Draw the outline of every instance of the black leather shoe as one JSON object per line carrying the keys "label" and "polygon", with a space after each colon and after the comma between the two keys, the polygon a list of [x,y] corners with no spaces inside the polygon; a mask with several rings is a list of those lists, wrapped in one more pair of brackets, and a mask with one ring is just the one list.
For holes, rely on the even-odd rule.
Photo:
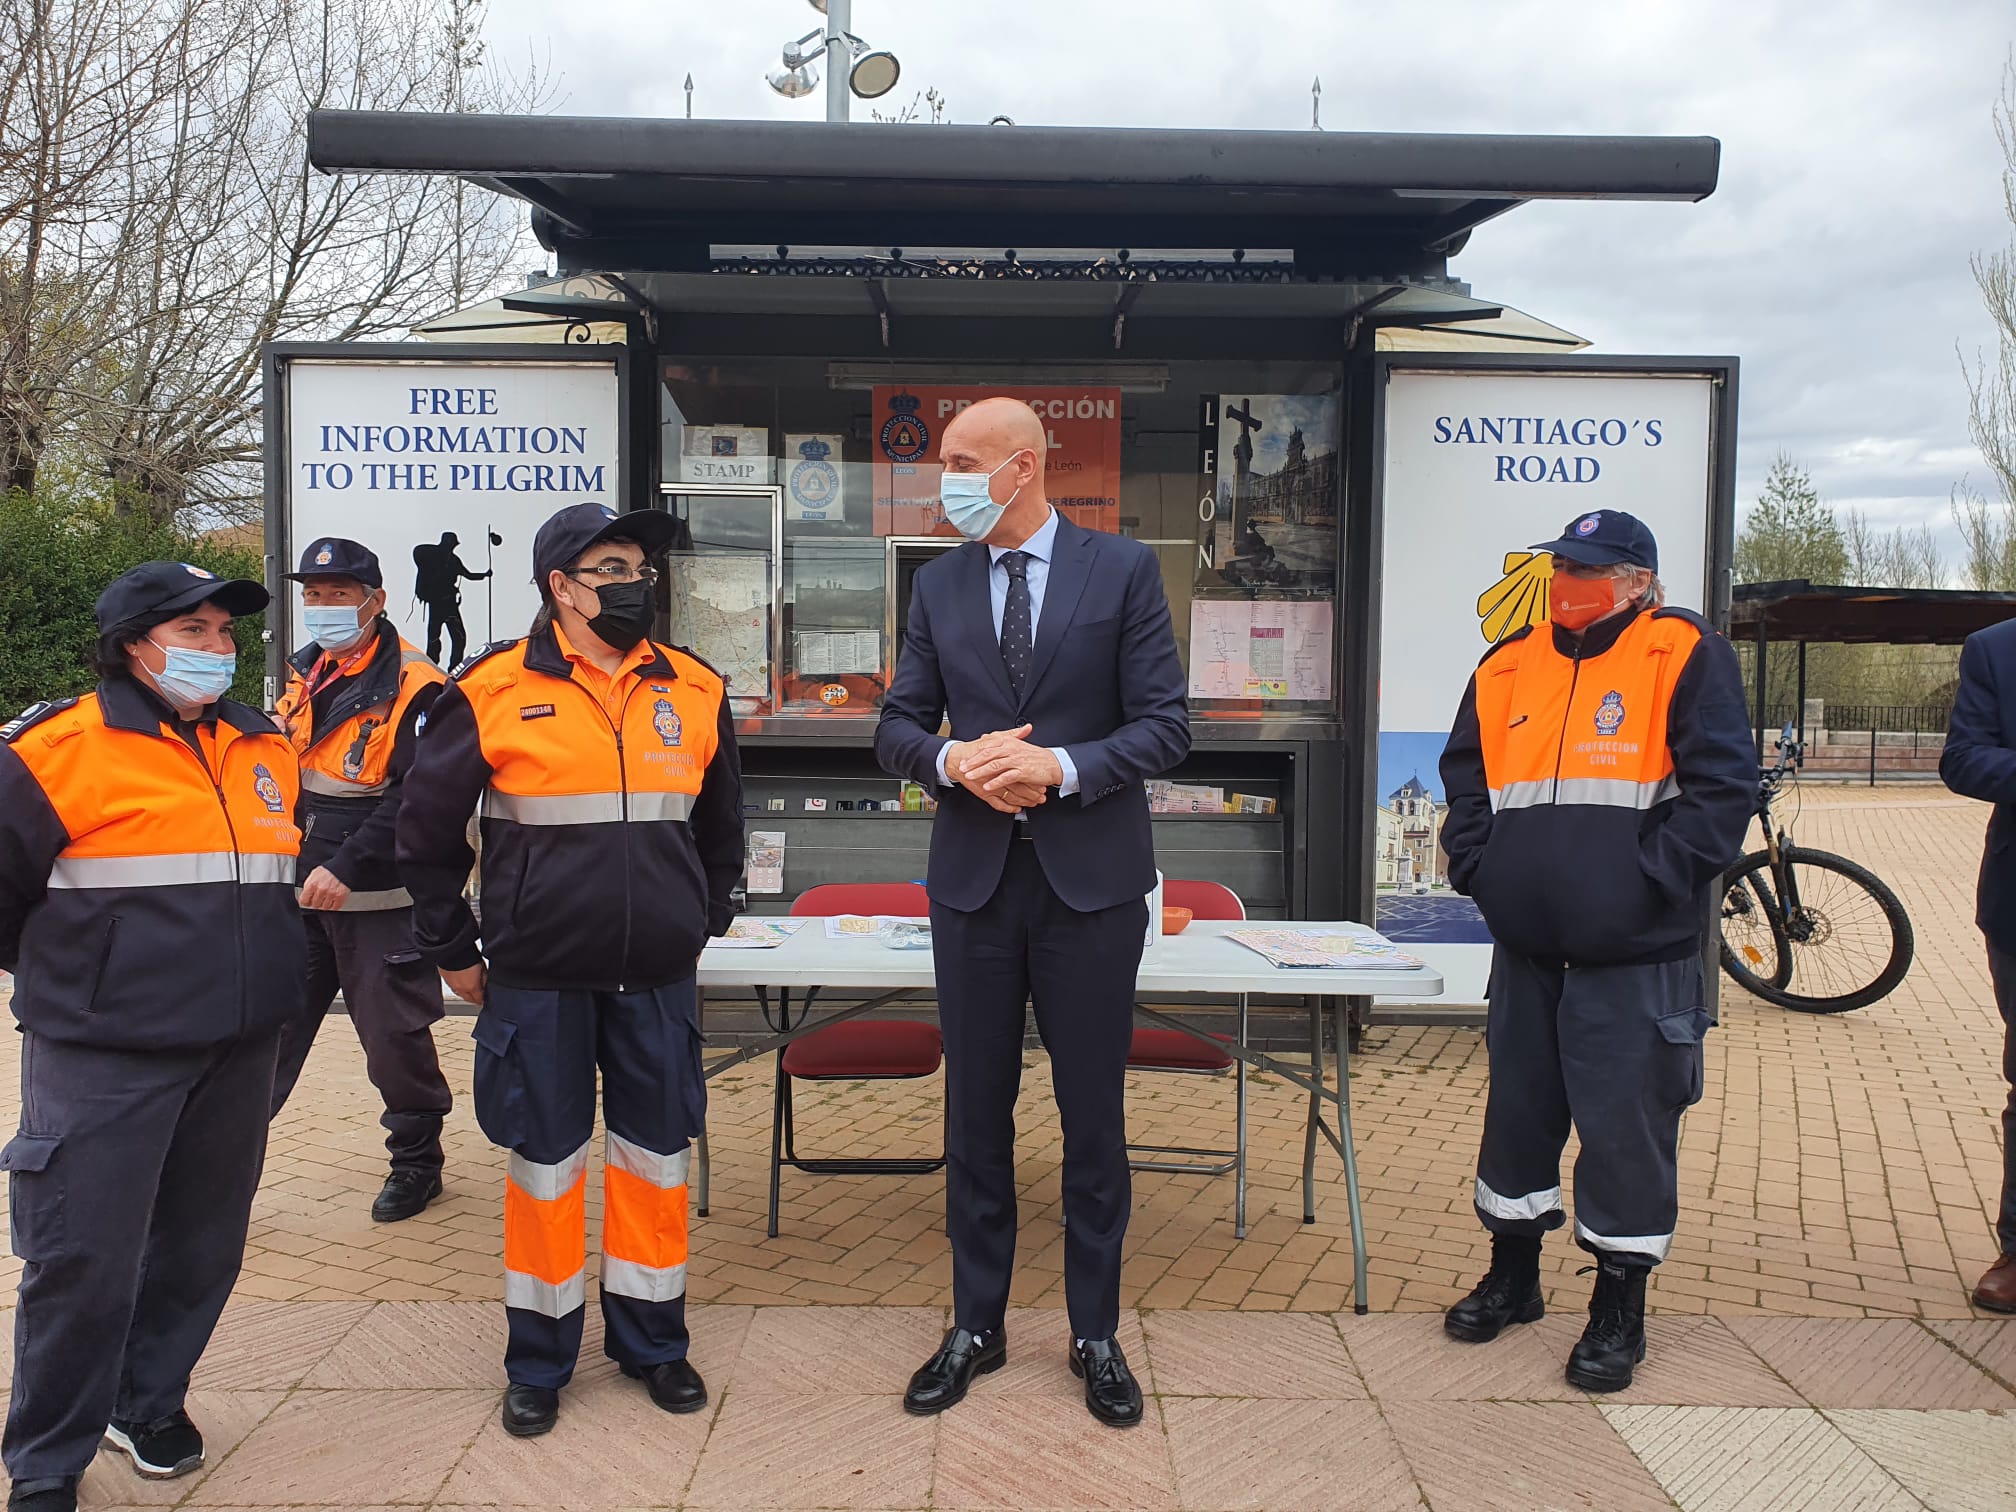
{"label": "black leather shoe", "polygon": [[128,1456],[136,1472],[145,1479],[166,1480],[188,1475],[202,1466],[204,1459],[204,1441],[185,1411],[179,1410],[147,1424],[113,1419],[105,1430],[104,1443]]}
{"label": "black leather shoe", "polygon": [[1111,1426],[1132,1427],[1143,1419],[1143,1401],[1141,1391],[1116,1339],[1084,1341],[1083,1345],[1073,1344],[1069,1361],[1073,1374],[1085,1380],[1085,1403],[1094,1417]]}
{"label": "black leather shoe", "polygon": [[504,1394],[502,1406],[502,1424],[507,1433],[516,1437],[540,1436],[551,1430],[557,1421],[559,1402],[558,1392],[553,1389],[511,1384]]}
{"label": "black leather shoe", "polygon": [[638,1367],[626,1364],[620,1365],[621,1373],[628,1378],[643,1380],[655,1405],[668,1412],[683,1414],[697,1412],[707,1406],[707,1391],[702,1377],[688,1361],[682,1359],[647,1367]]}
{"label": "black leather shoe", "polygon": [[1587,1326],[1565,1366],[1568,1383],[1585,1392],[1602,1393],[1620,1391],[1632,1385],[1636,1365],[1647,1357],[1644,1318],[1645,1290],[1650,1268],[1604,1255],[1599,1259]]}
{"label": "black leather shoe", "polygon": [[939,1350],[912,1377],[904,1398],[905,1410],[915,1415],[929,1415],[944,1411],[963,1400],[974,1377],[1000,1369],[1006,1360],[1005,1328],[995,1328],[982,1343],[966,1328],[955,1327],[947,1334]]}
{"label": "black leather shoe", "polygon": [[1478,1285],[1445,1313],[1445,1332],[1451,1337],[1469,1343],[1491,1342],[1511,1323],[1533,1323],[1544,1317],[1545,1309],[1538,1271],[1541,1241],[1497,1234],[1493,1240],[1492,1265]]}
{"label": "black leather shoe", "polygon": [[442,1181],[438,1171],[394,1170],[387,1178],[371,1209],[372,1221],[383,1223],[400,1221],[419,1215],[436,1198],[442,1194]]}
{"label": "black leather shoe", "polygon": [[7,1504],[8,1512],[77,1512],[76,1481],[65,1478],[43,1478],[24,1481],[14,1480]]}

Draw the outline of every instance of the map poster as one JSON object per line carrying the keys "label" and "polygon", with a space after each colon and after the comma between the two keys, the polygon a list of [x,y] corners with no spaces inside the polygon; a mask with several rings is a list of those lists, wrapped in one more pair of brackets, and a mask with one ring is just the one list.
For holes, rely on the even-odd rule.
{"label": "map poster", "polygon": [[1198,588],[1242,587],[1322,593],[1335,592],[1339,539],[1338,506],[1341,493],[1340,396],[1334,392],[1310,395],[1210,395],[1204,403],[1200,452],[1212,503],[1201,523],[1195,582]]}
{"label": "map poster", "polygon": [[1191,614],[1189,694],[1192,698],[1226,700],[1328,701],[1332,695],[1334,602],[1328,600],[1308,601],[1193,600]]}
{"label": "map poster", "polygon": [[939,503],[939,447],[945,427],[962,409],[986,397],[1007,396],[1029,403],[1045,426],[1048,449],[1046,478],[1049,500],[1060,512],[1087,530],[1118,531],[1121,438],[1121,392],[1113,387],[1068,387],[908,386],[878,385],[873,389],[872,454],[875,535],[956,535]]}
{"label": "map poster", "polygon": [[786,434],[781,463],[786,519],[795,522],[841,522],[846,518],[841,463],[843,437],[838,434]]}
{"label": "map poster", "polygon": [[768,712],[772,706],[771,669],[771,574],[767,558],[729,554],[674,554],[667,559],[671,643],[692,650],[720,672],[736,713]]}

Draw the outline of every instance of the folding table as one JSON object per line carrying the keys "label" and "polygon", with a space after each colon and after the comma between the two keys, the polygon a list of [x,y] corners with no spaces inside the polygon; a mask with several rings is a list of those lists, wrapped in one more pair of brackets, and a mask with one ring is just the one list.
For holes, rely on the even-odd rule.
{"label": "folding table", "polygon": [[[1307,1067],[1285,1063],[1242,1042],[1230,1046],[1194,1024],[1161,1010],[1137,1009],[1152,1022],[1207,1041],[1309,1093],[1303,1164],[1305,1223],[1315,1219],[1315,1162],[1319,1134],[1335,1148],[1344,1166],[1355,1264],[1354,1310],[1367,1313],[1367,1256],[1348,1087],[1349,1044],[1346,1011],[1350,999],[1399,994],[1422,997],[1440,996],[1444,979],[1434,970],[1283,969],[1225,936],[1235,930],[1257,926],[1230,921],[1195,921],[1180,935],[1161,937],[1143,952],[1136,997],[1145,1002],[1182,994],[1268,994],[1308,997],[1311,1062]],[[815,918],[777,948],[732,950],[713,943],[703,952],[698,969],[698,987],[867,990],[877,995],[825,1011],[795,1026],[763,1036],[707,1063],[708,1079],[823,1027],[936,989],[930,951],[893,949],[874,937],[830,938]],[[1326,1016],[1334,1025],[1339,1064],[1336,1090],[1326,1084],[1322,1041]],[[695,1183],[696,1210],[707,1212],[710,1164],[703,1132]],[[1360,927],[1329,921],[1264,921],[1272,929]],[[1325,1111],[1326,1101],[1337,1109],[1334,1129]]]}

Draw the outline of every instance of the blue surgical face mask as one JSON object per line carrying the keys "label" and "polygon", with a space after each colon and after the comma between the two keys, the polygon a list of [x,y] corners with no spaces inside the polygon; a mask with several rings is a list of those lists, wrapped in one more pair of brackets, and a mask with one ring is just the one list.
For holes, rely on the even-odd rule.
{"label": "blue surgical face mask", "polygon": [[340,651],[350,649],[363,639],[368,627],[361,614],[360,606],[337,605],[333,606],[305,606],[302,612],[307,635],[325,650]]}
{"label": "blue surgical face mask", "polygon": [[990,489],[991,478],[1022,453],[1018,450],[988,473],[946,471],[941,475],[940,500],[948,519],[961,534],[971,540],[981,540],[990,534],[1019,495],[1020,487],[1005,504],[993,502]]}
{"label": "blue surgical face mask", "polygon": [[212,653],[183,647],[165,647],[149,639],[148,643],[164,654],[165,667],[152,675],[161,694],[179,709],[194,709],[212,704],[227,691],[235,677],[236,653]]}

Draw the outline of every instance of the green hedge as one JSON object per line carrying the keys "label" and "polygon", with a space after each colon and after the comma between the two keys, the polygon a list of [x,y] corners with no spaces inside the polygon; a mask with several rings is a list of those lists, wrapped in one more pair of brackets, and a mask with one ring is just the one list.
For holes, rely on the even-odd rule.
{"label": "green hedge", "polygon": [[[0,720],[36,701],[88,692],[96,681],[90,665],[97,638],[94,604],[101,589],[129,568],[150,560],[181,560],[227,577],[263,578],[263,557],[257,552],[191,535],[140,517],[78,508],[35,496],[15,494],[0,497]],[[262,615],[237,620],[238,672],[231,696],[257,707],[263,700]]]}

